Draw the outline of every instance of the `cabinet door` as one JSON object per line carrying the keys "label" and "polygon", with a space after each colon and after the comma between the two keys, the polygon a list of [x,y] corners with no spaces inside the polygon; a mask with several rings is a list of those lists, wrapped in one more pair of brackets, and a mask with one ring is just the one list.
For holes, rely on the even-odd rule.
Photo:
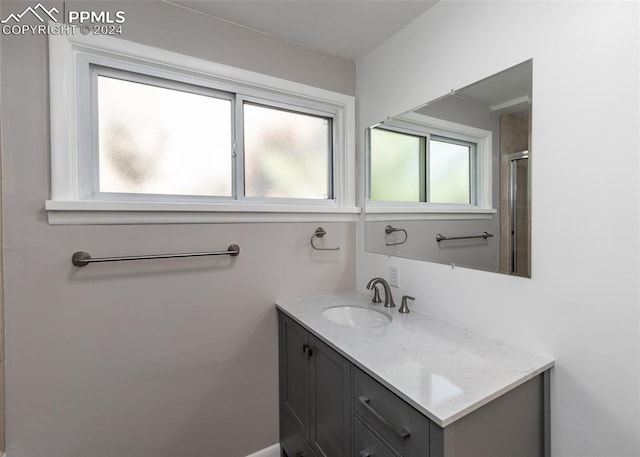
{"label": "cabinet door", "polygon": [[331,348],[313,336],[311,336],[310,341],[313,352],[311,358],[311,447],[319,457],[348,457],[351,453],[351,418],[350,395],[351,376],[350,363]]}
{"label": "cabinet door", "polygon": [[280,329],[280,397],[281,409],[287,413],[294,424],[307,441],[309,440],[310,420],[309,360],[312,350],[309,344],[309,335],[302,327],[289,318],[279,313]]}
{"label": "cabinet door", "polygon": [[314,453],[311,451],[307,442],[300,433],[288,413],[281,411],[280,418],[280,432],[281,456],[284,457],[314,457]]}

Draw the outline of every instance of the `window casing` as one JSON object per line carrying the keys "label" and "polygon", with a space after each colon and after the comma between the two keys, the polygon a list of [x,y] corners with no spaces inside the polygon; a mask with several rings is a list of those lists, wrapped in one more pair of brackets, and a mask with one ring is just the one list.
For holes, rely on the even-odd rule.
{"label": "window casing", "polygon": [[[52,148],[52,197],[46,204],[50,223],[227,222],[285,220],[354,220],[359,210],[355,205],[355,180],[354,101],[351,97],[114,38],[76,35],[50,37]],[[218,103],[218,111],[228,111],[228,120],[213,116],[198,129],[212,125],[201,138],[205,149],[228,148],[227,153],[218,153],[217,165],[206,171],[206,156],[187,146],[184,152],[164,134],[154,134],[162,122],[153,123],[153,108],[146,109],[133,103],[119,110],[114,97],[124,90],[150,92],[139,99],[187,99],[178,111],[205,113]],[[287,127],[297,120],[305,134],[292,135],[289,144],[279,142],[280,151],[269,150],[252,135],[257,132],[270,141],[288,129],[273,130],[273,119],[285,119]],[[168,183],[163,187],[140,185],[145,162],[152,168],[162,168]],[[168,106],[165,117],[174,125],[184,124],[183,139],[196,136],[197,130],[189,130],[188,114],[174,113]],[[125,158],[119,166],[130,182],[125,186],[113,179],[113,158]],[[126,125],[109,129],[106,114],[110,108]],[[143,154],[127,154],[137,134]],[[206,144],[208,134],[217,131],[223,138],[214,145]],[[186,176],[184,188],[172,181],[172,171]],[[206,184],[208,172],[212,180],[225,181],[214,190]],[[158,150],[165,151],[167,164],[156,161]],[[163,138],[175,149],[166,154],[167,145],[158,146]],[[199,172],[203,186],[190,186]],[[289,179],[289,184],[278,188],[273,181]],[[115,133],[126,133],[119,143],[113,139]],[[315,136],[305,133],[315,128]]]}

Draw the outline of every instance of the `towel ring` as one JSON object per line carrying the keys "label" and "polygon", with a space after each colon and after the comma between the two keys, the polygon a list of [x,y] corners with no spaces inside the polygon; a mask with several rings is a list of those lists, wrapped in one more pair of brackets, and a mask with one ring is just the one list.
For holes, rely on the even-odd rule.
{"label": "towel ring", "polygon": [[389,235],[390,234],[396,232],[403,232],[404,234],[404,240],[400,241],[401,242],[389,243],[385,243],[387,247],[388,246],[392,246],[404,244],[407,242],[408,236],[407,231],[404,229],[399,228],[395,228],[388,224],[385,228],[385,234]]}
{"label": "towel ring", "polygon": [[324,228],[320,227],[316,228],[312,236],[311,235],[310,243],[312,247],[314,250],[323,251],[335,251],[340,250],[340,247],[330,248],[326,248],[316,247],[314,243],[314,238],[316,237],[321,238],[325,236],[326,232]]}

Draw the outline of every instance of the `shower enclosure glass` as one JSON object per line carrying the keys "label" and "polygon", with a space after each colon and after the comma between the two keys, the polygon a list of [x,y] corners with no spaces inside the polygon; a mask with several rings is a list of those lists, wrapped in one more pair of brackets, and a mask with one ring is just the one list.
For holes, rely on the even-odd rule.
{"label": "shower enclosure glass", "polygon": [[509,198],[511,250],[510,269],[511,274],[521,276],[530,277],[530,191],[529,178],[528,151],[524,151],[509,155],[510,173],[510,183]]}

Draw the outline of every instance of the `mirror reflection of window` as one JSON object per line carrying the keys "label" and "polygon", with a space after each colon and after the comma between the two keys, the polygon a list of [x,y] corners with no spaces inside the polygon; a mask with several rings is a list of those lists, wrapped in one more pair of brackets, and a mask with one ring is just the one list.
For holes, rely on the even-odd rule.
{"label": "mirror reflection of window", "polygon": [[475,148],[473,143],[456,141],[441,137],[431,137],[429,144],[429,201],[436,203],[463,204],[473,204],[471,192],[471,172],[472,158]]}
{"label": "mirror reflection of window", "polygon": [[378,128],[371,129],[370,146],[370,199],[377,201],[405,201],[416,202],[423,201],[421,170],[420,166],[424,140],[419,136]]}
{"label": "mirror reflection of window", "polygon": [[410,202],[426,202],[444,204],[475,204],[474,177],[476,144],[446,137],[425,134],[419,135],[376,127],[370,130],[370,200],[375,201]]}

